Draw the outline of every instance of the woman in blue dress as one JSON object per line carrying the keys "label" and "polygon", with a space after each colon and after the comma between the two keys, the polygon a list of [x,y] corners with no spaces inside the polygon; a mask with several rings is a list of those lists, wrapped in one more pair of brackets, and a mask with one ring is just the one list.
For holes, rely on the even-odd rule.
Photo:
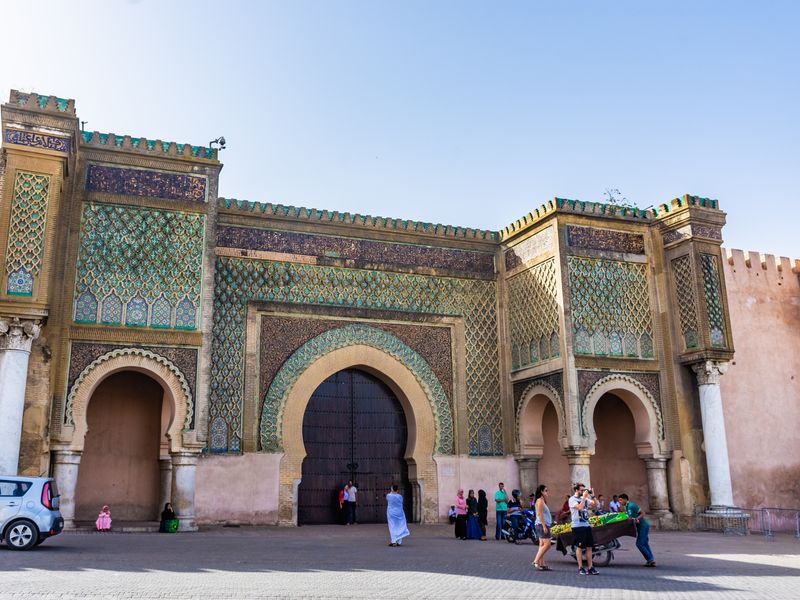
{"label": "woman in blue dress", "polygon": [[478,516],[478,501],[473,490],[469,490],[467,501],[467,539],[481,539],[482,533],[479,523]]}
{"label": "woman in blue dress", "polygon": [[406,518],[403,506],[403,498],[399,491],[398,485],[393,484],[390,492],[386,495],[387,503],[387,521],[390,537],[390,541],[389,546],[401,546],[403,538],[409,535]]}

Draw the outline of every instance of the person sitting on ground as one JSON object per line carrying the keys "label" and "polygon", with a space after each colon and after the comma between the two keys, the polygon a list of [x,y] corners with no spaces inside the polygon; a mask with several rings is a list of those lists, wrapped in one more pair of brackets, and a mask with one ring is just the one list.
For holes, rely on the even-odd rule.
{"label": "person sitting on ground", "polygon": [[166,533],[174,533],[177,529],[178,522],[177,524],[174,511],[170,502],[166,502],[164,509],[161,513],[159,532]]}
{"label": "person sitting on ground", "polygon": [[102,532],[107,532],[111,530],[112,521],[110,513],[110,509],[108,505],[104,505],[96,520],[96,527],[97,531]]}

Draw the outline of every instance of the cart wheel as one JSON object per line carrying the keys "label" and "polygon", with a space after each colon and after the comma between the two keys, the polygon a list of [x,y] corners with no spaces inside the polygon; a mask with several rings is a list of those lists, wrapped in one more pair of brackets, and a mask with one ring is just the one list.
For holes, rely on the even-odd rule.
{"label": "cart wheel", "polygon": [[602,553],[598,560],[594,558],[593,554],[593,564],[600,567],[606,567],[610,564],[613,559],[613,551],[607,550]]}

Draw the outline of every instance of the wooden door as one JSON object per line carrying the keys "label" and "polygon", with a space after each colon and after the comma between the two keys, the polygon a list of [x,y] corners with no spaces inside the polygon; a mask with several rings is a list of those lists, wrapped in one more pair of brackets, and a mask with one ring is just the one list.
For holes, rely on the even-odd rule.
{"label": "wooden door", "polygon": [[362,523],[386,522],[386,506],[385,495],[393,483],[398,484],[406,500],[407,515],[411,515],[411,490],[408,479],[407,465],[404,457],[407,441],[407,426],[401,405],[388,386],[372,375],[356,369],[348,369],[334,374],[321,384],[312,396],[307,407],[303,424],[303,437],[307,454],[303,464],[299,493],[298,524],[331,523],[341,522],[338,510],[338,489],[350,479],[358,486],[357,520]]}

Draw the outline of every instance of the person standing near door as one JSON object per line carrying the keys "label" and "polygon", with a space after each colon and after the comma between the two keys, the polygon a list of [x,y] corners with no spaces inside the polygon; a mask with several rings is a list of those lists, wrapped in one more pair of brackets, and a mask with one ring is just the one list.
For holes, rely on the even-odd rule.
{"label": "person standing near door", "polygon": [[504,488],[504,483],[500,482],[494,496],[496,511],[496,531],[495,538],[496,540],[505,539],[505,535],[503,532],[503,527],[507,514],[508,495]]}
{"label": "person standing near door", "polygon": [[358,492],[356,484],[351,479],[348,483],[348,497],[347,501],[348,517],[347,524],[357,524],[356,515],[357,492]]}

